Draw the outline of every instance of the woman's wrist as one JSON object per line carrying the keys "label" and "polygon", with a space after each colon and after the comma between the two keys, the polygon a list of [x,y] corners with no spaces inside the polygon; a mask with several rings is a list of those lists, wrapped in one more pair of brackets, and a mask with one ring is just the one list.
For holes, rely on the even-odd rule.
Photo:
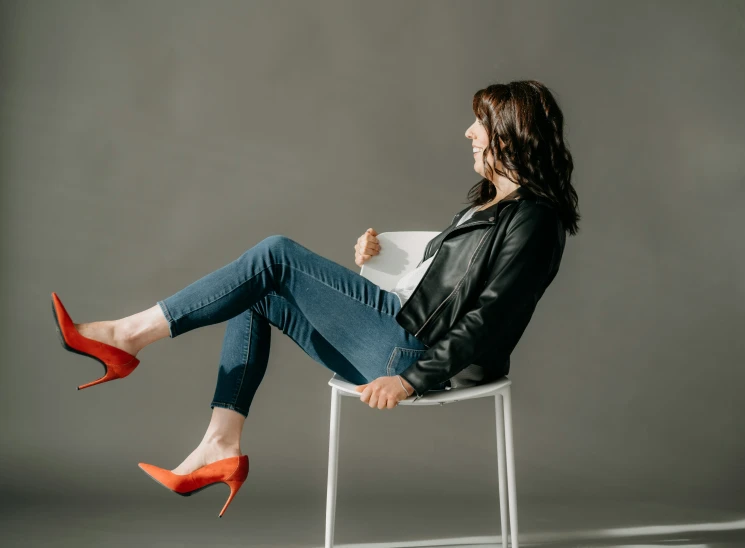
{"label": "woman's wrist", "polygon": [[407,397],[413,394],[414,394],[414,390],[413,386],[400,375],[397,375],[407,395]]}

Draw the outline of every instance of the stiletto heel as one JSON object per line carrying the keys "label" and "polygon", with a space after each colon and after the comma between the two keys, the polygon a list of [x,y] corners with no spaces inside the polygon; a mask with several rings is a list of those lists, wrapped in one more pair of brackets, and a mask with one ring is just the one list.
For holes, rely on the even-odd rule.
{"label": "stiletto heel", "polygon": [[225,511],[235,496],[244,482],[243,480],[230,480],[225,482],[230,488],[230,494],[221,511],[218,517],[222,517]]}
{"label": "stiletto heel", "polygon": [[93,386],[102,383],[119,378],[122,378],[115,374],[113,370],[107,370],[105,375],[100,378],[85,384],[77,387],[77,390],[79,390]]}
{"label": "stiletto heel", "polygon": [[63,347],[69,351],[96,359],[103,365],[105,372],[104,376],[91,382],[78,386],[78,390],[119,378],[123,378],[129,375],[140,363],[139,359],[125,351],[105,343],[84,337],[79,333],[57,294],[52,291],[52,310],[57,332]]}
{"label": "stiletto heel", "polygon": [[219,515],[221,518],[247,477],[249,469],[249,460],[247,455],[242,455],[219,460],[201,467],[188,474],[176,474],[168,470],[146,463],[139,463],[140,468],[156,481],[167,488],[182,496],[189,496],[210,486],[220,483],[226,483],[230,488],[230,494]]}

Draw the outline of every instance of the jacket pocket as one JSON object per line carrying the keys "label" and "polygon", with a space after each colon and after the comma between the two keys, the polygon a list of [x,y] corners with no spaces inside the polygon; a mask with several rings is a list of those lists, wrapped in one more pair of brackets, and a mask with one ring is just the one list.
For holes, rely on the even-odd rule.
{"label": "jacket pocket", "polygon": [[386,376],[394,376],[399,374],[405,370],[418,360],[428,349],[414,349],[395,346],[390,354],[386,369]]}

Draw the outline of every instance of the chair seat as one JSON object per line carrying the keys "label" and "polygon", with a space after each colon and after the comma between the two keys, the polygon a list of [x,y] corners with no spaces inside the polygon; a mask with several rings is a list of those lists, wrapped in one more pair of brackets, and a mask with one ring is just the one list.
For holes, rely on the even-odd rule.
{"label": "chair seat", "polygon": [[[475,386],[442,390],[431,390],[414,402],[415,394],[399,402],[399,405],[439,405],[483,397],[493,396],[510,386],[512,380],[505,376],[492,381]],[[328,384],[339,391],[340,395],[360,397],[361,393],[355,390],[357,386],[335,373]]]}

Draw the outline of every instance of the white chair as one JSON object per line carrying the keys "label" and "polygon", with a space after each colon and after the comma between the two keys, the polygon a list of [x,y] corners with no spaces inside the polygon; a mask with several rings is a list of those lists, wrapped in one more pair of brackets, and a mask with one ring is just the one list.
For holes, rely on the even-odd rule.
{"label": "white chair", "polygon": [[[446,390],[431,391],[415,402],[415,394],[398,404],[417,406],[440,405],[484,397],[495,397],[498,462],[499,500],[501,518],[502,546],[507,548],[507,538],[509,533],[512,548],[518,548],[518,532],[511,407],[511,381],[506,376],[494,381],[476,386]],[[439,232],[427,231],[401,231],[380,233],[378,239],[381,245],[381,252],[363,265],[360,273],[383,289],[391,290],[402,275],[416,267],[423,254],[426,244]],[[325,548],[333,548],[336,502],[340,413],[342,396],[361,397],[355,390],[355,385],[335,374],[329,381],[331,391],[330,433],[325,540]],[[505,449],[506,453],[506,471],[505,466]]]}

